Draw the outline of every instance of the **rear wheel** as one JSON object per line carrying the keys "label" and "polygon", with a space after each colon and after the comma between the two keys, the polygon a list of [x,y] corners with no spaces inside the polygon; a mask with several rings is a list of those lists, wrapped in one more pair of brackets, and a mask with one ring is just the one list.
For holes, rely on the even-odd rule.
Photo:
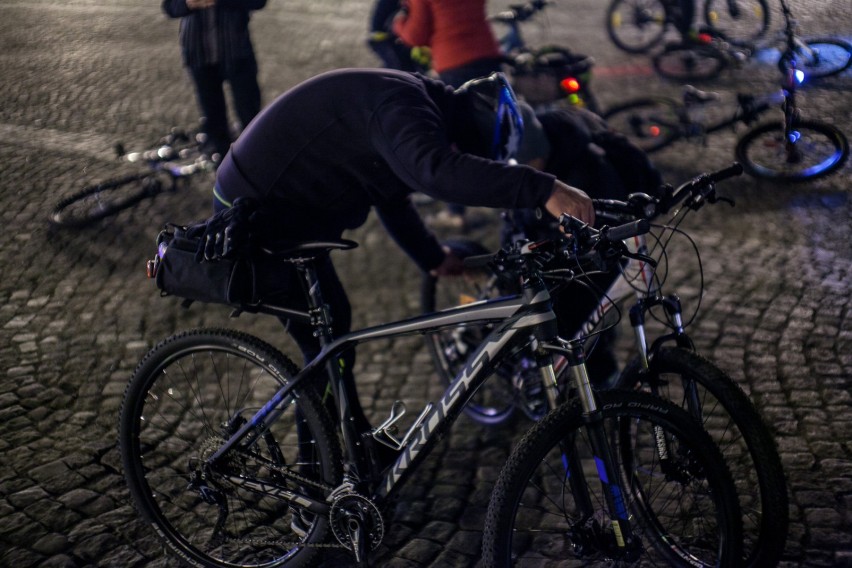
{"label": "rear wheel", "polygon": [[706,0],[704,7],[704,14],[705,22],[719,35],[731,43],[743,47],[749,46],[755,41],[765,35],[770,25],[770,10],[765,0]]}
{"label": "rear wheel", "polygon": [[652,62],[654,68],[658,74],[666,78],[682,81],[687,80],[691,81],[712,79],[718,76],[727,65],[725,55],[712,45],[688,42],[688,43],[675,44],[667,46],[664,50],[653,57]]}
{"label": "rear wheel", "polygon": [[841,167],[849,156],[849,144],[844,134],[834,126],[816,121],[803,120],[794,122],[792,132],[786,137],[784,123],[780,121],[759,125],[747,132],[738,142],[735,149],[737,159],[747,172],[757,177],[785,182],[798,182],[817,178],[830,174]]}
{"label": "rear wheel", "polygon": [[[497,297],[504,295],[494,277],[488,269],[476,270],[467,269],[463,275],[456,277],[434,277],[428,274],[424,275],[421,291],[421,306],[424,313],[428,313]],[[426,340],[437,373],[442,384],[449,385],[463,368],[469,354],[480,345],[491,329],[490,325],[465,324],[460,326],[446,329],[427,335]],[[484,383],[464,409],[465,413],[478,423],[489,425],[495,425],[507,421],[515,409],[515,396],[512,381],[512,369],[501,366],[497,371],[497,375]],[[476,241],[464,239],[443,242],[458,258],[487,254],[488,250]]]}
{"label": "rear wheel", "polygon": [[147,197],[156,195],[163,190],[163,180],[150,173],[140,173],[99,183],[88,187],[58,202],[50,214],[49,221],[54,225],[66,227],[82,227],[131,207]]}
{"label": "rear wheel", "polygon": [[614,0],[609,6],[607,11],[606,28],[609,36],[616,46],[629,53],[643,53],[660,42],[666,30],[668,24],[666,8],[663,2],[659,0]]}
{"label": "rear wheel", "polygon": [[280,415],[251,447],[236,446],[212,465],[209,459],[296,373],[296,366],[272,347],[244,333],[221,330],[199,330],[178,335],[159,344],[141,361],[128,385],[121,410],[119,442],[126,483],[137,509],[177,556],[196,566],[239,567],[305,566],[310,562],[329,533],[328,517],[308,513],[298,495],[307,495],[322,502],[341,479],[341,452],[331,424],[311,384],[294,388],[289,402],[282,402]]}
{"label": "rear wheel", "polygon": [[662,149],[670,144],[680,137],[680,106],[673,100],[661,97],[651,97],[632,100],[608,109],[603,115],[610,127],[627,136],[631,142],[642,150],[649,153]]}

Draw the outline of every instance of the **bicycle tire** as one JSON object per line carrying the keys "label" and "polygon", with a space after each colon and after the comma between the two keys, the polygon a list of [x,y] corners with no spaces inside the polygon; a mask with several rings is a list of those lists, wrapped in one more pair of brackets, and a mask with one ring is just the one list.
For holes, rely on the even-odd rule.
{"label": "bicycle tire", "polygon": [[[296,366],[273,347],[249,335],[237,331],[211,329],[186,332],[162,341],[142,359],[126,389],[120,413],[119,445],[126,482],[137,510],[179,558],[195,566],[309,566],[319,550],[309,545],[322,543],[329,533],[328,518],[297,513],[280,498],[225,481],[217,472],[202,468],[203,460],[295,374]],[[285,486],[294,491],[313,491],[318,498],[325,493],[309,480],[336,487],[341,479],[341,451],[331,423],[312,386],[295,389],[293,401],[250,450],[236,451],[223,458],[231,474]],[[290,532],[295,523],[301,523],[305,536]],[[301,476],[299,483],[282,473],[285,469]]]}
{"label": "bicycle tire", "polygon": [[704,20],[714,33],[732,44],[742,47],[750,47],[757,40],[765,35],[770,26],[771,12],[766,0],[706,0],[704,6]]}
{"label": "bicycle tire", "polygon": [[780,121],[764,123],[756,126],[744,134],[736,144],[735,153],[737,159],[748,173],[756,177],[782,182],[800,182],[819,178],[830,174],[840,168],[849,157],[849,143],[847,138],[838,128],[823,122],[808,120],[799,120],[792,123],[798,138],[794,150],[789,150],[784,133],[784,124]]}
{"label": "bicycle tire", "polygon": [[[734,566],[741,554],[740,541],[741,521],[734,483],[709,435],[681,409],[652,395],[611,390],[597,395],[608,439],[617,444],[612,453],[624,482],[624,497],[634,531],[641,539],[649,565],[711,566]],[[579,401],[574,400],[560,406],[531,428],[516,447],[502,471],[492,493],[485,522],[482,554],[485,567],[510,566],[517,560],[520,565],[612,566],[614,558],[578,557],[571,529],[573,500],[563,462],[563,440],[583,441],[585,423]],[[671,447],[683,474],[679,479],[659,472],[655,428],[661,428],[672,443]],[[581,446],[569,442],[571,452],[583,460],[583,472],[597,472],[593,456]],[[708,529],[708,534],[674,534],[681,527],[684,531]],[[590,491],[599,491],[601,484],[590,478],[588,485]],[[594,517],[600,527],[608,526],[608,517]],[[713,511],[709,519],[700,515],[701,507]],[[601,503],[601,495],[592,495],[592,503]],[[708,539],[709,547],[702,547],[700,536]],[[691,486],[697,490],[687,496],[685,489]],[[577,563],[564,563],[573,555]],[[520,558],[528,552],[534,558]]]}
{"label": "bicycle tire", "polygon": [[147,197],[151,197],[162,190],[162,182],[151,173],[147,172],[134,174],[89,186],[74,194],[59,201],[54,207],[49,217],[50,223],[57,226],[74,228],[83,227],[117,213],[138,203]]}
{"label": "bicycle tire", "polygon": [[662,51],[652,57],[652,66],[659,75],[666,78],[679,81],[698,81],[715,79],[728,64],[725,55],[717,48],[708,44],[697,44],[689,42],[669,45]]}
{"label": "bicycle tire", "polygon": [[789,524],[788,493],[782,464],[774,438],[749,398],[732,378],[704,357],[682,348],[661,348],[651,359],[649,372],[645,372],[638,358],[630,362],[619,377],[618,388],[649,388],[654,393],[683,407],[687,405],[682,384],[686,380],[692,381],[698,386],[704,428],[712,436],[736,482],[743,516],[744,556],[747,566],[776,566],[784,549]]}
{"label": "bicycle tire", "polygon": [[632,54],[640,54],[646,52],[661,42],[668,26],[668,18],[665,3],[659,0],[612,0],[607,9],[605,26],[610,39],[619,49]]}
{"label": "bicycle tire", "polygon": [[[479,345],[490,330],[488,325],[479,326],[465,325],[425,335],[426,344],[442,385],[449,385],[463,366],[468,353]],[[499,290],[493,289],[486,283],[480,285],[480,281],[487,278],[487,274],[467,271],[465,276],[440,278],[424,273],[421,288],[421,308],[424,314],[500,295]],[[515,409],[515,404],[510,377],[492,377],[483,384],[468,404],[464,406],[464,411],[472,420],[485,425],[496,425],[504,423],[510,419]],[[443,242],[458,258],[487,254],[488,250],[478,242],[468,239],[456,239]]]}
{"label": "bicycle tire", "polygon": [[630,100],[608,109],[603,115],[610,127],[626,136],[636,146],[646,153],[652,153],[660,150],[670,145],[681,137],[680,119],[681,107],[675,100],[663,97],[648,97]]}
{"label": "bicycle tire", "polygon": [[[806,80],[817,80],[837,75],[852,66],[852,44],[836,38],[816,38],[803,41],[808,48],[797,47],[796,51],[798,68],[804,71]],[[787,58],[782,57],[779,62],[783,71],[786,71]]]}

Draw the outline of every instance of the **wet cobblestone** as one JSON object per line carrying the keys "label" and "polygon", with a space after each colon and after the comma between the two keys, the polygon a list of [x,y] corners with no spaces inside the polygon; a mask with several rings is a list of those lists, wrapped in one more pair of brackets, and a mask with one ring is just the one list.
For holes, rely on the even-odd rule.
{"label": "wet cobblestone", "polygon": [[[160,298],[144,275],[144,264],[163,221],[187,221],[207,215],[210,179],[200,180],[181,192],[144,203],[93,228],[76,231],[49,231],[45,218],[53,202],[88,183],[127,171],[110,158],[115,141],[132,147],[153,141],[173,125],[190,126],[196,118],[193,91],[179,64],[176,24],[159,13],[159,2],[85,0],[0,2],[0,174],[3,277],[0,281],[0,531],[0,567],[176,566],[134,511],[123,483],[115,442],[117,414],[126,381],[145,352],[165,336],[196,326],[228,326],[252,332],[299,360],[277,323],[252,316],[229,320],[226,308],[180,308],[176,300]],[[744,177],[721,188],[738,206],[707,207],[683,225],[700,247],[705,288],[700,311],[690,330],[699,351],[729,372],[750,394],[777,437],[789,484],[791,525],[782,566],[852,567],[852,303],[852,206],[849,199],[852,164],[835,175],[804,185],[783,186]],[[515,439],[529,424],[519,420],[511,427],[486,429],[462,417],[404,489],[376,558],[378,565],[392,567],[473,566],[478,558],[481,528],[491,486]],[[273,0],[252,22],[265,100],[318,72],[337,67],[377,65],[364,44],[369,0]],[[647,59],[618,53],[603,32],[604,4],[595,0],[557,1],[544,24],[532,26],[526,38],[532,43],[557,42],[596,56],[595,92],[605,107],[630,96],[677,93],[680,87],[648,75]],[[416,314],[419,303],[419,274],[373,220],[350,236],[362,246],[335,257],[352,299],[356,327]],[[357,370],[363,403],[371,417],[386,417],[394,400],[404,396],[412,409],[440,395],[428,355],[417,338],[360,347]],[[719,133],[702,144],[678,144],[654,156],[656,162],[673,183],[732,161],[735,133]],[[802,92],[801,104],[809,116],[828,120],[852,135],[852,71]],[[848,0],[793,1],[801,26],[812,35],[837,34],[852,38]],[[701,272],[687,242],[674,246],[669,284],[680,291],[688,310],[697,303]],[[710,86],[728,96],[740,90],[768,91],[778,86],[774,66],[754,64],[728,72]],[[487,222],[473,235],[494,242],[498,222],[493,213],[481,212]],[[327,565],[345,565],[345,559],[332,556]],[[491,1],[489,12],[509,3]]]}

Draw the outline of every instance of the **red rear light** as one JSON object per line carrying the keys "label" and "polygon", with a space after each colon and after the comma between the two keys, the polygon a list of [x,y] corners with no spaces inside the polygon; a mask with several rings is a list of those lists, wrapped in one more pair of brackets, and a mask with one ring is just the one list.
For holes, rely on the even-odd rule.
{"label": "red rear light", "polygon": [[561,80],[560,83],[561,88],[567,93],[575,93],[579,91],[581,87],[580,82],[576,78],[572,77],[568,77]]}
{"label": "red rear light", "polygon": [[698,36],[698,41],[703,44],[708,44],[712,43],[713,38],[711,34],[705,33],[699,33]]}

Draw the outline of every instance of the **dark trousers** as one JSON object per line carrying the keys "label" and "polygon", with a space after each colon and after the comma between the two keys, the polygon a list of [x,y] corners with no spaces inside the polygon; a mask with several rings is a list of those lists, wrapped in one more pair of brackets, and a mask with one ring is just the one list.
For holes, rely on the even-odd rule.
{"label": "dark trousers", "polygon": [[232,69],[226,72],[221,64],[190,69],[190,73],[195,84],[199,108],[205,120],[204,130],[209,138],[210,147],[222,156],[227,152],[231,142],[231,133],[227,113],[227,106],[223,84],[227,81],[230,87],[236,113],[243,128],[258,114],[261,104],[261,94],[257,79],[258,68],[255,59],[247,59],[234,64]]}
{"label": "dark trousers", "polygon": [[[258,291],[264,300],[275,302],[297,310],[306,311],[308,307],[303,289],[305,285],[301,276],[293,265],[278,261],[257,265]],[[316,268],[321,292],[324,302],[328,305],[332,322],[332,333],[335,338],[351,331],[351,306],[344,288],[330,259],[326,258],[319,262]],[[356,430],[360,432],[368,431],[370,426],[359,403],[353,370],[355,362],[355,351],[351,349],[341,354],[336,363],[340,369],[353,417]],[[311,325],[280,318],[285,328],[297,344],[306,363],[318,355],[321,349],[320,341],[313,335],[314,329]],[[324,379],[316,384],[332,417],[337,416],[337,411],[327,390],[328,386]]]}

